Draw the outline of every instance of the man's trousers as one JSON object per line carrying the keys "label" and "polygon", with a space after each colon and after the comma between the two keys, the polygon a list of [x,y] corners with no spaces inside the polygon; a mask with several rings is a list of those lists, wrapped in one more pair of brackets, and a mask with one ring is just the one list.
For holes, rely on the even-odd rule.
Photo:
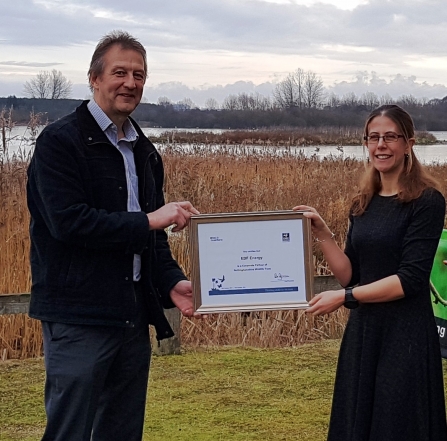
{"label": "man's trousers", "polygon": [[75,325],[50,322],[42,322],[44,341],[46,375],[45,394],[45,405],[47,416],[47,425],[42,441],[141,441],[143,429],[150,360],[150,345],[148,325],[141,323],[132,328],[124,328],[105,326]]}

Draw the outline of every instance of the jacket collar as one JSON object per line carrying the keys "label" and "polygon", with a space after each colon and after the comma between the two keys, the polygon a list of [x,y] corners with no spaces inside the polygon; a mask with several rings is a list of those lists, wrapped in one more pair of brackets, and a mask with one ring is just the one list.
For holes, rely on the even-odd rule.
{"label": "jacket collar", "polygon": [[[94,118],[87,106],[89,100],[84,100],[76,110],[76,114],[80,130],[81,136],[85,144],[89,146],[98,143],[106,143],[111,144],[107,137]],[[139,137],[137,143],[135,144],[134,151],[142,153],[144,155],[148,155],[156,152],[156,149],[144,134],[138,124],[130,117],[129,118],[137,132]]]}
{"label": "jacket collar", "polygon": [[107,137],[98,124],[88,109],[87,105],[89,100],[85,100],[76,110],[76,114],[80,130],[81,137],[82,137],[86,145],[90,145],[98,143],[110,143]]}

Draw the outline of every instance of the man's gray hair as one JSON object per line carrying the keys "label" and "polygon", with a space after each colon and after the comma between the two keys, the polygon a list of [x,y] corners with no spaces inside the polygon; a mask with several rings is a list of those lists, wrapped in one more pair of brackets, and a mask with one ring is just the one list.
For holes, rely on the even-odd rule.
{"label": "man's gray hair", "polygon": [[134,37],[127,32],[118,30],[114,30],[102,37],[98,43],[93,54],[88,72],[88,77],[90,85],[90,90],[93,91],[93,88],[91,82],[92,75],[98,76],[102,74],[104,69],[104,57],[107,52],[112,46],[117,45],[121,46],[122,49],[129,50],[133,50],[141,54],[143,58],[145,75],[147,76],[147,62],[146,51],[143,45]]}

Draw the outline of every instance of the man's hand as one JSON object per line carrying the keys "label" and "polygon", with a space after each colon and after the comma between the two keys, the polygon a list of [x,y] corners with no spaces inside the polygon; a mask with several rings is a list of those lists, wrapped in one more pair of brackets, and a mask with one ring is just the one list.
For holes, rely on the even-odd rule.
{"label": "man's hand", "polygon": [[204,316],[194,311],[192,293],[192,287],[191,282],[186,280],[182,280],[176,284],[170,292],[170,296],[172,301],[185,317],[204,318]]}
{"label": "man's hand", "polygon": [[163,229],[175,224],[175,227],[171,230],[174,232],[180,231],[187,226],[188,223],[191,216],[200,214],[189,201],[184,201],[182,202],[172,202],[167,204],[155,211],[147,214],[149,222],[149,228],[152,230]]}

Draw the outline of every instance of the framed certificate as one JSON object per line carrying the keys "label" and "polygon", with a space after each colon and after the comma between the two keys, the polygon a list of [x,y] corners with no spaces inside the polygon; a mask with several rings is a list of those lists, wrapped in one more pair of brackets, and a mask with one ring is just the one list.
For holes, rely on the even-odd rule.
{"label": "framed certificate", "polygon": [[291,309],[306,308],[312,295],[313,285],[313,272],[310,221],[302,212],[288,211],[266,211],[260,212],[221,213],[192,216],[190,222],[191,274],[195,310],[200,313],[213,313],[245,311]]}

